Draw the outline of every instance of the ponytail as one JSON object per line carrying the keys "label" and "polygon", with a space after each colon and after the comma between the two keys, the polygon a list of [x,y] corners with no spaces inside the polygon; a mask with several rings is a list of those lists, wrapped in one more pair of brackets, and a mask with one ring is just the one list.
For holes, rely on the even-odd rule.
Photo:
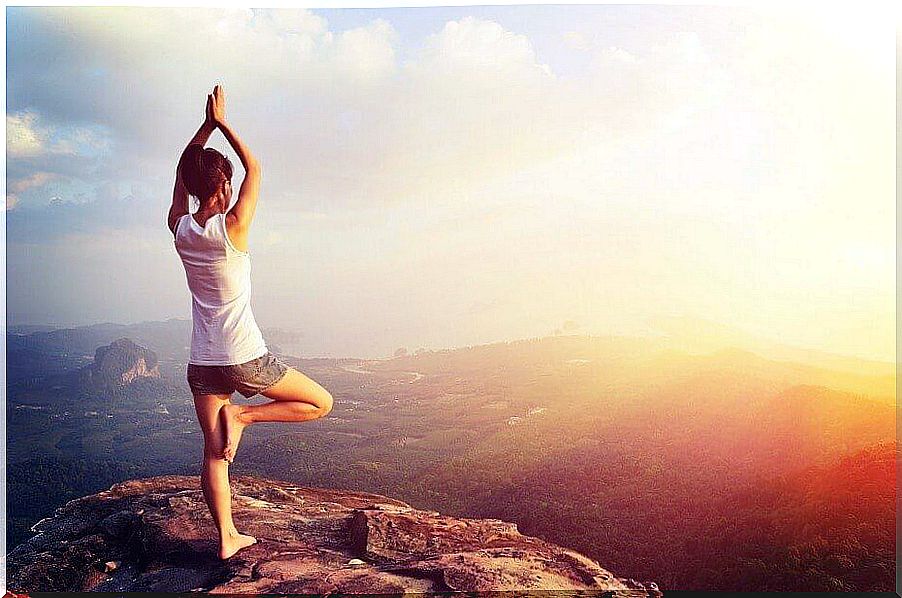
{"label": "ponytail", "polygon": [[190,143],[179,160],[178,171],[182,182],[189,194],[195,197],[202,203],[214,195],[224,180],[231,180],[233,171],[231,162],[224,155],[212,148],[204,148],[200,143]]}

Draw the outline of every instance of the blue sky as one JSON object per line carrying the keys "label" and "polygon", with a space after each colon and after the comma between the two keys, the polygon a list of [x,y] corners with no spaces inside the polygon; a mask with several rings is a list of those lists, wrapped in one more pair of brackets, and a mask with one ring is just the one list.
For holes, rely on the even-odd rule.
{"label": "blue sky", "polygon": [[[204,97],[217,82],[226,88],[229,120],[263,162],[265,175],[250,245],[254,266],[254,310],[260,324],[304,331],[310,354],[381,356],[400,346],[444,347],[548,334],[570,320],[583,332],[649,332],[658,316],[682,315],[708,318],[768,338],[855,355],[890,358],[894,355],[894,41],[892,27],[865,10],[752,10],[747,8],[637,5],[510,5],[414,8],[241,10],[146,7],[7,7],[7,250],[9,323],[85,324],[190,317],[190,298],[166,223],[176,159],[202,118]],[[208,142],[240,164],[220,133]]]}

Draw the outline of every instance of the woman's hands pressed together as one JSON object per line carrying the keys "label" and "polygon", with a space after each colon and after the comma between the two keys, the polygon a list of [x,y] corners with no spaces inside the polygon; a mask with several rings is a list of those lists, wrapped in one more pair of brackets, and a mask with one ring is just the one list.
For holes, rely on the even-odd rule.
{"label": "woman's hands pressed together", "polygon": [[[229,143],[238,155],[246,171],[254,171],[254,176],[250,178],[259,178],[259,163],[225,119],[225,95],[222,85],[216,84],[212,93],[206,96],[205,120],[202,128],[208,136],[213,130],[218,129],[223,133]],[[207,141],[205,136],[202,142]]]}
{"label": "woman's hands pressed together", "polygon": [[208,94],[206,104],[206,118],[207,122],[215,126],[219,126],[225,123],[225,95],[221,85],[216,84],[212,94]]}

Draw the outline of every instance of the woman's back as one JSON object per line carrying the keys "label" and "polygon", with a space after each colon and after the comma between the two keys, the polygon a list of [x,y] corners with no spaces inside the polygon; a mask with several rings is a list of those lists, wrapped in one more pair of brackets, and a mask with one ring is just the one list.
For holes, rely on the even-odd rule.
{"label": "woman's back", "polygon": [[250,303],[251,292],[250,253],[236,249],[228,236],[224,213],[216,213],[210,216],[202,228],[189,212],[182,216],[175,226],[174,244],[185,268],[188,286],[192,295],[192,310],[193,328],[189,363],[200,365],[229,365],[243,363],[257,358],[267,353],[267,348],[252,311]]}

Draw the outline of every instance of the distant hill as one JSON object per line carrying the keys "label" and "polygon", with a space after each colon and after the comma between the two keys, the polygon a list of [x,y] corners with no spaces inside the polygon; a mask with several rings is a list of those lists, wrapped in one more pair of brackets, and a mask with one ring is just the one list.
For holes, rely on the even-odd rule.
{"label": "distant hill", "polygon": [[136,344],[128,338],[120,338],[107,345],[99,347],[95,350],[95,358],[91,364],[77,371],[76,376],[78,383],[94,390],[117,389],[132,383],[139,378],[160,378],[158,359],[155,352]]}
{"label": "distant hill", "polygon": [[[37,370],[44,372],[60,372],[81,367],[93,361],[97,347],[110,344],[121,338],[128,338],[137,344],[152,350],[163,363],[186,362],[189,354],[192,330],[191,319],[172,318],[165,321],[147,321],[131,324],[106,323],[66,328],[31,325],[10,327],[7,332],[7,375],[9,381],[16,382],[28,378],[30,374]],[[263,330],[269,350],[280,354],[282,342],[297,344],[299,336],[277,328]]]}
{"label": "distant hill", "polygon": [[747,333],[731,326],[697,317],[671,316],[649,319],[648,326],[669,341],[674,348],[694,353],[709,353],[728,346],[741,347],[748,351],[763,355],[772,360],[793,362],[841,372],[878,377],[895,377],[895,364],[891,362],[875,361],[803,347],[796,346]]}
{"label": "distant hill", "polygon": [[675,347],[678,343],[662,338],[617,336],[566,335],[533,339],[526,339],[400,356],[393,359],[362,361],[368,368],[381,371],[415,370],[437,376],[450,372],[456,375],[495,371],[503,361],[509,369],[499,373],[514,375],[526,373],[539,368],[548,375],[565,372],[591,384],[603,385],[634,378],[649,382],[661,381],[669,383],[694,376],[713,367],[748,378],[755,377],[775,389],[798,384],[819,385],[866,395],[893,404],[895,399],[894,364],[882,364],[851,358],[844,359],[842,371],[804,362],[790,362],[772,358],[767,354],[733,346],[722,347],[703,353],[695,353]]}
{"label": "distant hill", "polygon": [[97,347],[108,345],[121,338],[128,338],[134,343],[152,350],[159,359],[166,361],[185,361],[187,354],[187,346],[190,342],[191,321],[172,319],[164,322],[145,322],[129,325],[107,323],[87,326],[39,331],[24,335],[11,332],[7,334],[7,364],[8,382],[15,383],[29,379],[34,372],[60,372],[85,366],[93,362]]}
{"label": "distant hill", "polygon": [[29,325],[17,325],[7,326],[6,330],[8,334],[17,335],[25,335],[37,332],[46,332],[62,328],[62,326],[48,325]]}

